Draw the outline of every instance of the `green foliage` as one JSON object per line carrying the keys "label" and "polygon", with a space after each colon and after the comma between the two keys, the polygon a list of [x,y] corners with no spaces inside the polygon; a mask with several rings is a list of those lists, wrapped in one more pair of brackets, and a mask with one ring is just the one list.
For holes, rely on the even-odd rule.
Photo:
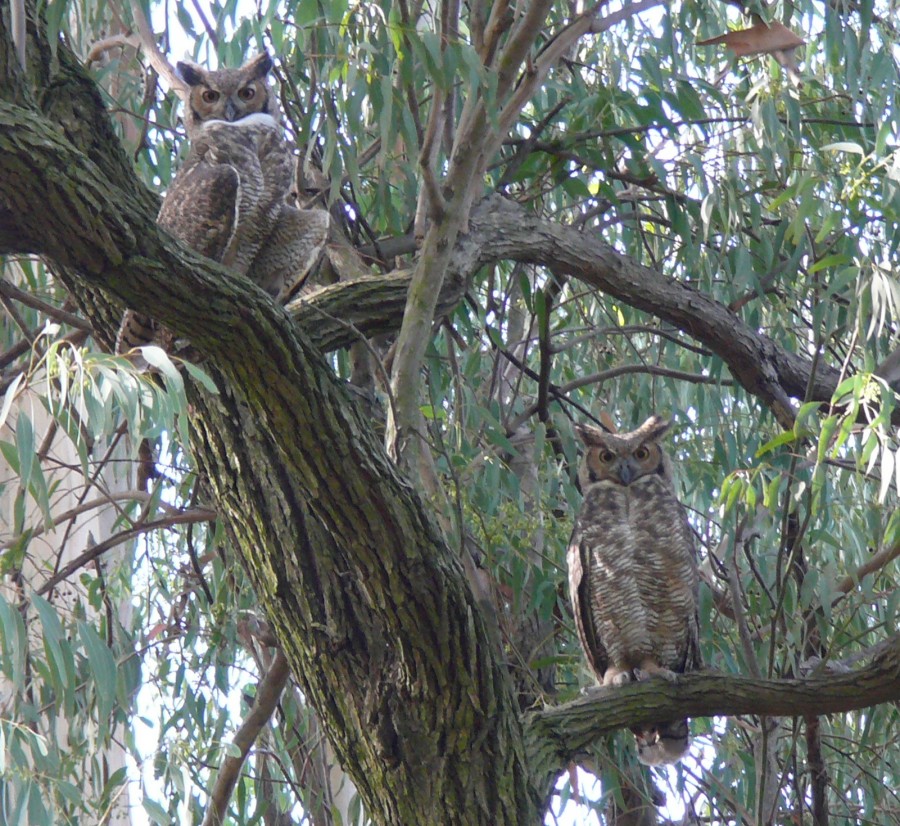
{"label": "green foliage", "polygon": [[[600,237],[619,252],[711,297],[784,350],[838,367],[844,378],[831,400],[796,398],[794,427],[785,429],[691,334],[588,287],[529,265],[501,262],[478,271],[463,302],[430,341],[420,396],[443,499],[431,497],[461,547],[474,553],[497,598],[501,641],[524,707],[570,699],[591,682],[573,634],[565,582],[565,546],[578,500],[573,423],[607,410],[625,427],[657,411],[676,418],[671,450],[703,559],[702,642],[705,662],[724,671],[795,677],[817,657],[840,661],[897,631],[897,565],[863,569],[872,558],[898,547],[900,474],[894,389],[875,370],[898,343],[900,184],[896,31],[888,3],[861,3],[851,10],[803,1],[791,7],[791,28],[812,34],[800,54],[804,85],[798,89],[768,56],[736,62],[717,47],[695,44],[739,24],[728,4],[676,3],[582,39],[540,85],[477,183],[477,195],[499,190],[536,213]],[[5,462],[0,619],[0,669],[15,698],[0,712],[1,818],[11,823],[74,823],[114,801],[127,777],[99,766],[101,749],[123,739],[147,781],[141,805],[152,823],[199,820],[211,778],[247,708],[234,699],[253,690],[262,659],[247,630],[258,607],[223,534],[197,515],[209,496],[191,464],[187,434],[190,383],[209,384],[200,366],[174,364],[158,349],[144,353],[157,372],[144,376],[32,307],[15,303],[19,317],[4,325],[0,451]],[[290,136],[303,160],[320,168],[329,182],[324,195],[358,246],[409,234],[421,188],[419,156],[434,99],[451,95],[449,132],[468,101],[485,100],[492,124],[498,119],[498,72],[477,54],[466,8],[456,37],[442,38],[427,11],[411,20],[409,4],[336,0],[204,4],[206,23],[186,0],[174,0],[168,20],[156,3],[149,9],[176,57],[234,64],[265,45],[278,56],[278,81]],[[881,706],[820,721],[832,816],[842,823],[890,823],[897,810],[896,708]],[[756,821],[759,719],[695,721],[703,759],[682,768],[674,798],[693,799],[696,815],[718,822]],[[130,45],[94,68],[140,178],[163,192],[185,141],[172,94],[142,87],[142,70]],[[301,698],[291,697],[252,766],[231,803],[233,822],[251,822],[267,804],[286,811],[318,805],[302,773],[318,731]],[[776,730],[777,822],[809,818],[810,780],[802,724],[787,720]],[[46,19],[84,56],[99,37],[132,25],[126,10],[102,0],[44,3]],[[72,509],[102,498],[110,533],[83,539],[73,556],[114,536],[136,549],[80,565],[45,590],[77,521]],[[133,459],[143,439],[155,446],[159,471],[146,495],[113,496],[106,476]],[[5,280],[59,308],[66,300],[43,266],[19,259],[6,264]],[[627,740],[619,738],[602,761],[605,800],[614,797]],[[567,20],[569,4],[556,3],[535,40],[533,58]],[[71,448],[66,461],[44,446],[52,430]],[[450,144],[440,140],[434,167],[440,177],[450,161]],[[336,353],[334,370],[349,378],[352,361]],[[26,330],[31,348],[12,350]]]}

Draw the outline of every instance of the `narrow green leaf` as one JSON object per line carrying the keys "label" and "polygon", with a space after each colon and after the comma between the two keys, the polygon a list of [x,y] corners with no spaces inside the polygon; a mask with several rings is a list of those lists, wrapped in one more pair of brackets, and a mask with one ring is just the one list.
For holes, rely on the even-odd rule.
{"label": "narrow green leaf", "polygon": [[206,391],[212,394],[217,395],[219,391],[211,377],[199,367],[188,361],[183,361],[182,365],[191,378],[203,386]]}
{"label": "narrow green leaf", "polygon": [[881,475],[879,497],[879,502],[884,502],[888,492],[894,480],[896,458],[894,453],[885,445],[882,450]]}
{"label": "narrow green leaf", "polygon": [[15,444],[5,441],[0,441],[0,452],[14,474],[19,475],[19,459]]}
{"label": "narrow green leaf", "polygon": [[20,612],[0,595],[0,630],[3,634],[0,638],[0,650],[4,655],[0,664],[5,675],[12,680],[19,692],[23,689],[25,678],[25,663],[27,647],[25,626]]}
{"label": "narrow green leaf", "polygon": [[807,271],[812,274],[821,270],[841,265],[848,263],[847,255],[842,254],[834,254],[825,256],[812,264]]}
{"label": "narrow green leaf", "polygon": [[862,146],[857,143],[848,141],[839,141],[821,146],[819,151],[824,152],[828,151],[845,152],[862,156],[865,154]]}
{"label": "narrow green leaf", "polygon": [[16,419],[15,436],[15,441],[18,457],[19,476],[23,487],[28,489],[31,480],[32,470],[36,461],[33,428],[30,418],[24,411],[20,410]]}
{"label": "narrow green leaf", "polygon": [[105,723],[112,710],[115,699],[116,689],[116,666],[115,659],[111,651],[94,627],[82,621],[78,621],[78,634],[84,647],[95,684],[98,699],[99,713],[101,724]]}
{"label": "narrow green leaf", "polygon": [[172,383],[172,389],[176,388],[183,389],[183,381],[176,367],[169,357],[165,350],[160,347],[153,345],[146,345],[139,348],[143,357],[151,367],[156,368],[165,377],[167,381]]}
{"label": "narrow green leaf", "polygon": [[159,824],[159,826],[169,826],[171,819],[162,806],[148,797],[144,797],[142,804],[143,808],[147,815],[154,824]]}
{"label": "narrow green leaf", "polygon": [[828,417],[823,421],[817,446],[817,462],[822,462],[826,458],[830,442],[833,434],[839,423],[839,418],[833,415]]}
{"label": "narrow green leaf", "polygon": [[778,497],[781,481],[781,476],[776,476],[766,485],[763,503],[768,510],[773,511],[778,507]]}
{"label": "narrow green leaf", "polygon": [[798,437],[794,431],[785,431],[763,445],[757,449],[755,456],[758,458],[784,445],[794,443]]}
{"label": "narrow green leaf", "polygon": [[31,594],[31,600],[42,625],[44,647],[51,671],[55,689],[63,699],[63,704],[69,712],[74,712],[74,701],[75,665],[73,653],[56,609],[46,600],[36,594]]}
{"label": "narrow green leaf", "polygon": [[55,523],[51,512],[49,492],[45,477],[41,465],[35,461],[33,466],[32,477],[30,488],[32,494],[41,511],[45,528],[50,528]]}
{"label": "narrow green leaf", "polygon": [[838,404],[842,400],[844,396],[854,393],[859,392],[861,384],[862,375],[854,375],[842,381],[835,390],[832,396],[832,404]]}

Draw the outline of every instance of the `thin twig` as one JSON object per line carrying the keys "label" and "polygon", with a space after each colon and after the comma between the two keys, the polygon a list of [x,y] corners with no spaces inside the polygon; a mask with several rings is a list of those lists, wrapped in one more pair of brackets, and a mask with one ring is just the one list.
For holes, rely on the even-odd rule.
{"label": "thin twig", "polygon": [[65,311],[36,297],[32,294],[22,290],[5,280],[0,280],[0,295],[7,297],[38,311],[57,321],[68,325],[74,328],[88,332],[92,331],[90,324],[80,317]]}
{"label": "thin twig", "polygon": [[[564,401],[583,411],[582,407],[568,397],[569,393],[578,388],[594,384],[600,384],[623,375],[636,374],[644,374],[663,377],[696,384],[711,384],[719,386],[730,386],[735,383],[731,380],[727,380],[646,364],[636,364],[632,365],[624,365],[578,378],[563,385],[550,384],[549,390],[560,401]],[[539,411],[536,402],[522,411],[512,422],[510,426],[513,430]],[[539,378],[538,374],[523,365],[520,369],[537,382]],[[504,349],[503,354],[511,360],[515,358]]]}
{"label": "thin twig", "polygon": [[843,595],[835,599],[835,604],[860,583],[865,576],[883,568],[900,555],[900,543],[883,549],[875,554],[871,558],[852,573],[847,575],[835,585],[835,590]]}
{"label": "thin twig", "polygon": [[43,595],[74,573],[112,548],[146,533],[159,529],[172,527],[179,524],[187,524],[191,522],[205,522],[212,521],[218,516],[215,512],[204,509],[198,509],[194,511],[185,511],[170,517],[136,525],[132,528],[115,534],[103,542],[94,545],[67,564],[36,590],[37,595]]}
{"label": "thin twig", "polygon": [[747,667],[754,677],[761,678],[761,671],[757,662],[743,606],[743,602],[738,573],[737,550],[739,545],[745,547],[750,543],[755,536],[755,532],[745,538],[744,534],[747,520],[745,519],[738,525],[732,545],[727,568],[727,580],[732,606]]}
{"label": "thin twig", "polygon": [[141,40],[136,36],[119,33],[101,39],[94,42],[91,46],[85,59],[85,63],[101,63],[105,61],[105,54],[112,49],[117,48],[123,48],[130,45],[135,48],[139,48],[141,44]]}
{"label": "thin twig", "polygon": [[157,44],[155,36],[138,0],[131,0],[130,5],[133,20],[143,49],[149,61],[158,74],[166,80],[172,90],[181,97],[185,96],[189,88],[177,74],[173,66],[160,50]]}
{"label": "thin twig", "polygon": [[213,26],[210,23],[206,15],[197,0],[192,0],[192,4],[203,25],[207,35],[212,43],[214,47],[218,48],[219,44],[219,38],[217,33]]}
{"label": "thin twig", "polygon": [[313,304],[309,304],[315,311],[331,321],[353,332],[368,350],[372,357],[382,382],[384,391],[388,399],[389,406],[393,416],[397,415],[396,401],[391,386],[390,379],[380,356],[369,341],[357,327],[350,322],[336,317]]}

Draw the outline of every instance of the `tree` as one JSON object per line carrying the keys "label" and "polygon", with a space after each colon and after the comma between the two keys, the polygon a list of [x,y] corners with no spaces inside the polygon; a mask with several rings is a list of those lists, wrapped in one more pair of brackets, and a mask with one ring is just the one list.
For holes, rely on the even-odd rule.
{"label": "tree", "polygon": [[[619,10],[536,1],[521,5],[277,3],[240,18],[233,3],[209,7],[194,56],[238,64],[248,46],[273,48],[290,136],[301,153],[300,194],[341,224],[321,280],[333,282],[279,309],[258,288],[167,238],[153,219],[182,141],[172,100],[139,61],[154,50],[142,10],[94,0],[0,9],[0,252],[5,253],[4,415],[45,369],[44,406],[77,449],[79,476],[99,480],[106,440],[127,433],[147,490],[118,505],[122,523],[36,587],[23,576],[40,532],[73,516],[59,511],[60,480],[22,417],[1,436],[15,496],[4,544],[3,659],[6,816],[33,823],[100,820],[127,780],[90,762],[97,747],[125,722],[135,754],[147,703],[136,699],[138,658],[159,697],[156,772],[168,801],[149,792],[143,806],[155,821],[286,821],[301,808],[314,823],[332,823],[330,771],[337,760],[373,823],[535,823],[577,787],[554,783],[578,763],[601,775],[606,822],[655,821],[653,778],[637,770],[628,737],[608,734],[668,716],[693,715],[698,757],[678,769],[687,822],[893,822],[897,815],[896,714],[900,641],[896,632],[898,531],[894,345],[900,177],[891,137],[896,118],[896,33],[887,6],[799,3],[782,21],[795,31],[821,33],[800,51],[802,84],[767,55],[737,63],[698,40],[750,25],[729,5],[633,3]],[[704,562],[701,629],[708,673],[591,692],[568,612],[563,555],[577,497],[572,423],[605,409],[629,424],[658,409],[677,416],[675,451]],[[149,353],[159,370],[149,377],[108,353],[125,306],[149,313],[192,345],[192,360]],[[53,588],[77,578],[95,609],[135,600],[133,627],[110,610],[54,615]],[[94,561],[139,534],[147,538],[131,570],[109,577]],[[250,709],[237,719],[227,700],[239,686]],[[82,736],[62,738],[46,720],[66,719]],[[195,25],[178,2],[179,25]]]}

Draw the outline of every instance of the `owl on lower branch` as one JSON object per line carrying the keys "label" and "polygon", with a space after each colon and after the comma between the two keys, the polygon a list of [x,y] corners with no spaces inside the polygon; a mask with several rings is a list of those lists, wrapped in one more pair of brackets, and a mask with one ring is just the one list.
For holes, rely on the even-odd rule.
{"label": "owl on lower branch", "polygon": [[[159,225],[194,250],[253,280],[278,301],[284,301],[301,286],[325,249],[330,218],[326,210],[298,209],[289,203],[293,179],[294,160],[281,132],[277,99],[267,80],[274,61],[265,51],[237,69],[210,71],[190,62],[178,62],[176,72],[187,87],[184,118],[190,145],[189,153],[171,183],[158,217]],[[129,312],[123,321],[117,344],[118,353],[151,340],[156,325],[143,315]]]}
{"label": "owl on lower branch", "polygon": [[[570,591],[577,632],[591,670],[604,686],[617,686],[658,675],[672,680],[674,675],[702,667],[698,641],[698,576],[695,545],[685,511],[676,496],[670,461],[660,442],[672,423],[654,415],[633,431],[615,434],[590,425],[574,426],[586,449],[579,474],[583,497],[567,553]],[[690,747],[687,719],[632,729],[637,739],[639,761],[648,765],[676,763]]]}

